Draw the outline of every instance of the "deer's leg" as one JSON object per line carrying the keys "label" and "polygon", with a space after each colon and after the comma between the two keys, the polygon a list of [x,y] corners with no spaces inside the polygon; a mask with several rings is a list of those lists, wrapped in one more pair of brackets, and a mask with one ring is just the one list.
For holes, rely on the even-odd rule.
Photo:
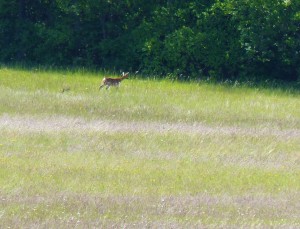
{"label": "deer's leg", "polygon": [[101,86],[100,84],[99,90],[102,89],[103,86],[104,88],[104,84],[102,84]]}

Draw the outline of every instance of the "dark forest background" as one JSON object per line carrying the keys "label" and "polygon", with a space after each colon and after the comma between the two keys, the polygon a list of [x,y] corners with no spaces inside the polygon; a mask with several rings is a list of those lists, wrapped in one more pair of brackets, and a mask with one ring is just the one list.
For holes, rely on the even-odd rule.
{"label": "dark forest background", "polygon": [[209,77],[218,80],[234,79],[247,80],[270,80],[300,81],[300,0],[200,0],[187,1],[171,0],[164,1],[156,0],[16,0],[0,0],[0,63],[21,63],[51,66],[80,66],[94,68],[137,70],[145,74],[153,74],[184,79],[198,79]]}

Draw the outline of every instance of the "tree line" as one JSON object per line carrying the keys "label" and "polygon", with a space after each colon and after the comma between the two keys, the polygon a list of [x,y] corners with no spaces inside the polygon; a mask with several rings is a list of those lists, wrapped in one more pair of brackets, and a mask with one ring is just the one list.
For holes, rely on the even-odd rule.
{"label": "tree line", "polygon": [[145,74],[155,74],[159,76],[186,79],[214,78],[218,80],[233,79],[243,79],[258,80],[265,79],[295,81],[300,80],[300,0],[194,0],[190,1],[178,0],[55,0],[0,0],[0,62],[5,63],[14,63],[18,62],[56,66],[79,66],[114,69],[138,70]]}

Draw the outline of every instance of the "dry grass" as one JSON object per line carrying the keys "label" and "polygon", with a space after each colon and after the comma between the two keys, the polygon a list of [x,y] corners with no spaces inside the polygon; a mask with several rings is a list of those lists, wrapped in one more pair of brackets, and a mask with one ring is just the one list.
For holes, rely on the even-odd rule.
{"label": "dry grass", "polygon": [[[17,213],[18,217],[11,217],[10,224],[16,226],[22,225],[28,227],[41,227],[54,228],[58,226],[63,227],[72,227],[76,226],[81,228],[92,227],[118,227],[143,228],[147,227],[156,228],[184,228],[189,227],[194,228],[209,227],[223,227],[227,228],[238,227],[264,227],[273,225],[279,227],[297,227],[299,220],[299,204],[297,204],[297,195],[285,195],[275,196],[262,195],[258,196],[252,195],[239,196],[219,195],[212,196],[206,193],[193,196],[188,195],[184,196],[166,196],[156,197],[150,196],[146,197],[134,196],[113,196],[109,195],[105,196],[67,193],[57,193],[56,195],[44,196],[34,196],[25,198],[18,196],[2,197],[4,205],[11,205],[20,206],[22,211],[18,212],[14,209],[11,209],[11,214]],[[283,207],[278,209],[278,205]]]}
{"label": "dry grass", "polygon": [[0,172],[2,221],[3,226],[28,227],[43,227],[47,228],[62,227],[124,227],[136,228],[145,227],[157,228],[162,227],[169,228],[230,227],[287,227],[296,228],[299,223],[299,208],[300,188],[298,180],[300,175],[299,164],[299,138],[284,139],[272,136],[258,137],[243,135],[205,135],[180,133],[133,133],[90,131],[74,131],[26,132],[6,129],[1,132],[1,151]]}
{"label": "dry grass", "polygon": [[216,134],[223,135],[237,135],[259,137],[270,136],[279,137],[287,139],[294,138],[300,138],[300,130],[295,128],[293,129],[281,129],[277,127],[271,127],[257,128],[259,127],[248,128],[236,126],[211,126],[200,123],[196,123],[190,124],[181,122],[179,123],[155,122],[129,121],[130,122],[111,120],[99,119],[89,120],[77,117],[57,116],[53,116],[45,118],[42,118],[38,116],[20,116],[4,115],[0,117],[0,124],[3,129],[16,130],[22,132],[38,132],[71,131],[86,131],[91,132],[91,131],[132,133],[136,132],[143,133],[182,133],[191,134],[212,135]]}

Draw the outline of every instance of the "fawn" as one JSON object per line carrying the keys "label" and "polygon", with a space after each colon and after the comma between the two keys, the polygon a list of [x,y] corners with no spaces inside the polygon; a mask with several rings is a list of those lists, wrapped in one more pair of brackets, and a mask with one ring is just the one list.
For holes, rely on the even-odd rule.
{"label": "fawn", "polygon": [[122,80],[127,79],[125,78],[129,78],[128,77],[129,72],[126,73],[126,75],[123,71],[122,77],[115,78],[105,77],[103,79],[101,84],[99,88],[99,91],[102,87],[106,86],[106,88],[107,90],[110,86],[114,86],[119,87],[120,84]]}

